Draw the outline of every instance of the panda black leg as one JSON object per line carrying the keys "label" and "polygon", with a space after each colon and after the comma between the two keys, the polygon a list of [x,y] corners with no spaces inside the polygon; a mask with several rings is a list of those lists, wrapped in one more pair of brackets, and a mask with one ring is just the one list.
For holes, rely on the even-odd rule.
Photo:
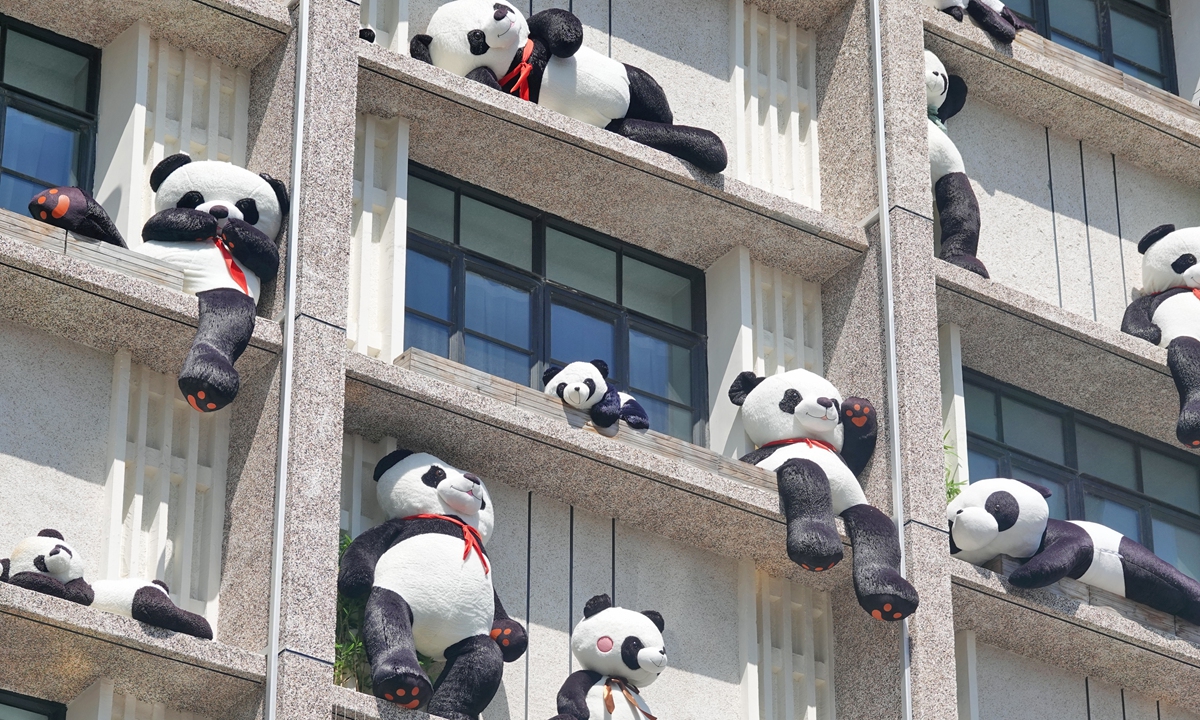
{"label": "panda black leg", "polygon": [[1189,447],[1200,447],[1200,340],[1189,337],[1176,337],[1168,346],[1168,363],[1180,397],[1180,410],[1176,430],[1178,441]]}
{"label": "panda black leg", "polygon": [[829,481],[823,469],[812,460],[789,459],[776,470],[782,512],[787,520],[787,549],[790,559],[804,569],[819,572],[832,567],[843,558],[843,547],[834,519]]}
{"label": "panda black leg", "polygon": [[177,607],[164,592],[155,587],[141,587],[134,595],[131,608],[131,615],[135,619],[153,626],[209,640],[213,638],[212,628],[205,618]]}
{"label": "panda black leg", "polygon": [[842,514],[853,551],[853,577],[856,594],[861,606],[876,619],[891,621],[903,619],[915,611],[920,601],[914,587],[900,575],[900,550],[897,529],[891,519],[877,508],[866,504],[860,504],[846,509]]}
{"label": "panda black leg", "polygon": [[372,588],[365,608],[363,632],[364,645],[371,665],[373,691],[375,695],[409,709],[416,709],[429,702],[432,695],[432,687],[424,671],[420,667],[412,634],[412,612],[406,601],[395,592],[377,586]]}
{"label": "panda black leg", "polygon": [[967,7],[967,12],[989,35],[1003,43],[1008,44],[1014,40],[1016,35],[1016,28],[993,9],[978,0],[969,0]]}
{"label": "panda black leg", "polygon": [[427,711],[431,715],[450,720],[476,720],[492,700],[500,685],[503,672],[503,656],[499,645],[488,635],[480,635],[463,640],[449,647],[445,652],[447,663],[437,681]]}
{"label": "panda black leg", "polygon": [[1036,588],[1045,587],[1065,577],[1080,578],[1089,567],[1094,549],[1090,535],[1080,526],[1065,521],[1049,519],[1042,543],[1042,549],[1025,563],[1010,574],[1009,580],[1014,586],[1024,588]]}
{"label": "panda black leg", "polygon": [[229,404],[235,398],[239,388],[239,376],[233,364],[246,348],[254,328],[256,308],[253,298],[237,290],[222,288],[199,293],[199,326],[179,376],[178,385],[185,398],[194,409],[201,412],[216,411]]}
{"label": "panda black leg", "polygon": [[1119,550],[1122,557],[1126,597],[1161,611],[1176,615],[1189,622],[1200,624],[1200,583],[1184,574],[1140,544],[1126,537],[1121,540]]}
{"label": "panda black leg", "polygon": [[29,212],[33,217],[49,224],[78,234],[121,247],[126,247],[126,243],[113,222],[101,205],[89,194],[77,187],[57,187],[42,191],[31,200],[28,206]]}
{"label": "panda black leg", "polygon": [[676,125],[626,118],[613,121],[605,128],[639,143],[667,153],[684,160],[709,173],[720,173],[727,166],[727,154],[724,145],[716,134],[704,129],[680,125]]}
{"label": "panda black leg", "polygon": [[986,267],[976,257],[981,227],[979,205],[967,175],[961,172],[952,172],[941,177],[935,184],[934,190],[941,226],[941,259],[980,275],[985,278],[989,277]]}

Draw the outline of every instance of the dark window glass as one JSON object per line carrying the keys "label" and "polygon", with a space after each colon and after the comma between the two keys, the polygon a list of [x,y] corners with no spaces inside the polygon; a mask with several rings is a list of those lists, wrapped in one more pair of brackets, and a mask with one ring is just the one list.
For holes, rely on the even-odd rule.
{"label": "dark window glass", "polygon": [[1113,529],[1130,538],[1140,542],[1139,518],[1137,510],[1112,500],[1089,493],[1085,495],[1084,503],[1086,520],[1104,525]]}
{"label": "dark window glass", "polygon": [[1147,494],[1180,508],[1200,515],[1200,486],[1198,482],[1196,466],[1149,450],[1142,450],[1142,461],[1144,490]]}
{"label": "dark window glass", "polygon": [[1004,439],[1005,443],[1060,464],[1064,463],[1063,437],[1061,418],[1005,396],[1001,398]]}
{"label": "dark window glass", "polygon": [[968,453],[968,467],[971,475],[970,480],[972,481],[997,477],[1001,476],[999,466],[999,462],[997,458],[971,450]]}
{"label": "dark window glass", "polygon": [[966,409],[966,420],[968,430],[993,439],[999,439],[997,417],[995,407],[995,396],[992,392],[974,385],[965,385],[964,397]]}
{"label": "dark window glass", "polygon": [[0,720],[65,720],[67,709],[65,705],[50,702],[6,691],[0,689]]}
{"label": "dark window glass", "polygon": [[1078,465],[1080,471],[1131,489],[1137,490],[1136,466],[1133,445],[1112,435],[1079,423],[1076,427],[1076,438]]}
{"label": "dark window glass", "polygon": [[1152,521],[1153,541],[1156,554],[1194,579],[1200,579],[1200,533],[1155,517]]}
{"label": "dark window glass", "polygon": [[1042,474],[1016,466],[1013,467],[1012,474],[1014,478],[1026,481],[1046,488],[1051,491],[1051,496],[1047,500],[1049,508],[1050,517],[1062,520],[1068,519],[1067,500],[1067,485]]}
{"label": "dark window glass", "polygon": [[542,213],[414,165],[409,176],[405,344],[540,390],[542,372],[548,365],[602,359],[609,365],[609,379],[638,398],[649,414],[653,429],[696,443],[704,443],[705,396],[703,320],[693,319],[693,308],[703,307],[703,273],[644,253]]}

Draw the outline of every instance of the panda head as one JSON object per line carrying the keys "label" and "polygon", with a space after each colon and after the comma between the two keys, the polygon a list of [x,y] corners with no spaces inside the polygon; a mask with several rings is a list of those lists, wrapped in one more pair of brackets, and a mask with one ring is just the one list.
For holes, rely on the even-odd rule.
{"label": "panda head", "polygon": [[491,69],[498,78],[506,74],[518,49],[524,46],[528,38],[529,30],[525,17],[511,3],[501,0],[453,0],[440,6],[430,19],[426,33],[431,38],[429,48],[431,61],[436,66],[460,76],[465,76],[473,70],[485,66]]}
{"label": "panda head", "polygon": [[623,678],[636,687],[643,688],[654,682],[667,666],[667,658],[663,636],[664,621],[657,611],[638,612],[614,606],[607,594],[592,597],[585,606],[584,619],[577,624],[572,634],[571,642],[572,652],[583,668],[607,676],[615,676]]}
{"label": "panda head", "polygon": [[928,110],[936,113],[943,122],[957,114],[965,104],[968,88],[962,78],[948,73],[942,61],[933,53],[926,49],[925,54],[925,76]]}
{"label": "panda head", "polygon": [[995,478],[977,481],[965,487],[948,505],[946,515],[950,531],[951,555],[961,552],[978,553],[995,550],[989,555],[1020,553],[1017,557],[1023,556],[1022,548],[1037,547],[1047,524],[1049,510],[1046,499],[1051,493],[1043,487],[1008,478]]}
{"label": "panda head", "polygon": [[826,442],[841,450],[844,432],[840,416],[842,397],[832,383],[812,372],[802,369],[798,369],[763,378],[748,371],[740,374],[729,389],[730,400],[742,408],[743,427],[751,439],[758,446],[781,440],[805,438]]}
{"label": "panda head", "polygon": [[60,582],[65,583],[83,577],[85,566],[81,557],[63,538],[62,533],[52,529],[44,529],[36,536],[22,540],[14,549],[10,559],[12,575],[18,572],[39,572],[53,577]]}
{"label": "panda head", "polygon": [[380,506],[390,519],[422,514],[453,515],[479,531],[485,545],[493,528],[494,515],[491,499],[481,479],[472,473],[462,471],[427,453],[414,453],[407,450],[397,450],[381,458],[374,471]]}
{"label": "panda head", "polygon": [[572,362],[563,368],[551,367],[544,372],[543,379],[546,394],[556,396],[572,407],[586,411],[602,399],[608,390],[608,366],[603,360],[594,360],[590,362]]}
{"label": "panda head", "polygon": [[222,228],[229,219],[239,219],[255,227],[272,240],[276,240],[289,205],[288,193],[283,183],[265,174],[257,174],[227,162],[217,161],[192,161],[188,155],[181,153],[164,159],[153,169],[150,180],[151,187],[155,192],[155,213],[174,208],[188,208],[212,214]]}
{"label": "panda head", "polygon": [[1151,231],[1139,242],[1138,251],[1143,254],[1142,268],[1143,274],[1143,293],[1156,293],[1175,287],[1200,288],[1200,228],[1187,228],[1176,230],[1175,225],[1163,225]]}

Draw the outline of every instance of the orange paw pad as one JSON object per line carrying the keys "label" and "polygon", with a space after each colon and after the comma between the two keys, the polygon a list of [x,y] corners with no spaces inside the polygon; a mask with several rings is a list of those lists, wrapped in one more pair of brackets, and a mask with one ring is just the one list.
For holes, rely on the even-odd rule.
{"label": "orange paw pad", "polygon": [[504,635],[510,635],[512,631],[511,629],[505,629],[503,632]]}
{"label": "orange paw pad", "polygon": [[206,396],[204,391],[200,391],[197,393],[197,397],[202,400],[205,399]]}
{"label": "orange paw pad", "polygon": [[59,190],[56,188],[52,189],[50,189],[49,192],[51,194],[58,194]]}
{"label": "orange paw pad", "polygon": [[39,196],[37,200],[37,203],[41,204],[46,202],[46,198],[43,194],[43,196]]}
{"label": "orange paw pad", "polygon": [[496,628],[498,629],[494,629],[490,632],[490,636],[494,639],[497,639],[501,633],[500,629]]}
{"label": "orange paw pad", "polygon": [[394,701],[394,699],[395,699],[393,695],[389,693],[385,693],[384,698],[390,701]]}
{"label": "orange paw pad", "polygon": [[63,196],[58,203],[55,208],[51,211],[51,215],[56,218],[61,218],[66,214],[70,207],[70,198],[66,196]]}
{"label": "orange paw pad", "polygon": [[415,699],[408,703],[401,703],[400,706],[409,709],[416,709],[420,704],[420,700]]}
{"label": "orange paw pad", "polygon": [[501,644],[504,646],[510,646],[510,642],[508,638],[501,640]]}
{"label": "orange paw pad", "polygon": [[892,609],[892,605],[890,604],[885,604],[882,609],[886,612],[890,612]]}
{"label": "orange paw pad", "polygon": [[801,567],[806,570],[810,570],[811,568],[808,566],[804,564],[801,564]]}
{"label": "orange paw pad", "polygon": [[861,406],[860,404],[856,404],[855,403],[854,408],[856,411],[861,410]]}
{"label": "orange paw pad", "polygon": [[192,408],[197,411],[202,412],[201,408],[198,405],[194,397],[188,394],[187,399]]}
{"label": "orange paw pad", "polygon": [[208,402],[207,407],[209,410],[213,410],[217,407],[215,403],[209,403]]}
{"label": "orange paw pad", "polygon": [[402,689],[398,689],[395,694],[401,697],[405,696],[407,694],[406,690]]}
{"label": "orange paw pad", "polygon": [[44,220],[48,217],[47,213],[45,211],[41,211],[40,214],[40,218]]}
{"label": "orange paw pad", "polygon": [[872,617],[878,620],[882,620],[882,613],[878,610],[872,610],[871,613]]}
{"label": "orange paw pad", "polygon": [[413,696],[416,696],[419,692],[420,688],[416,687],[411,690]]}
{"label": "orange paw pad", "polygon": [[854,425],[861,428],[866,424],[867,420],[866,416],[861,416],[852,418],[851,421]]}
{"label": "orange paw pad", "polygon": [[897,612],[893,614],[893,618],[896,619],[900,619],[903,615],[902,613],[898,612]]}

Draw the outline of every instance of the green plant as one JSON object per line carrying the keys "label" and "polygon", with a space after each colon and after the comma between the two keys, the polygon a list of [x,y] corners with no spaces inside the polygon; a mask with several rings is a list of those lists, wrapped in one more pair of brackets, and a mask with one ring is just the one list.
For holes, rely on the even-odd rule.
{"label": "green plant", "polygon": [[948,428],[943,435],[943,449],[945,460],[944,481],[947,503],[951,502],[960,493],[965,482],[958,479],[959,457],[949,439],[950,430]]}

